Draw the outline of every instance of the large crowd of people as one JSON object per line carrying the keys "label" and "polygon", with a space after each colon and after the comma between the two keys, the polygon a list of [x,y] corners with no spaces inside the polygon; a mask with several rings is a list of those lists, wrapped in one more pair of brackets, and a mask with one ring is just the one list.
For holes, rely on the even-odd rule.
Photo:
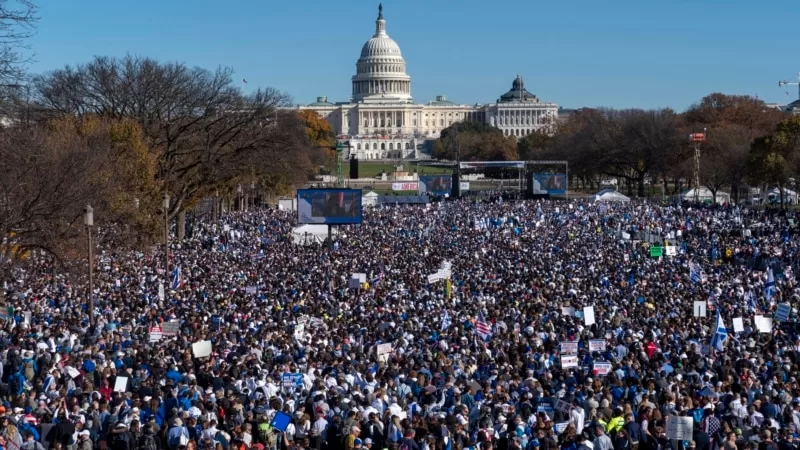
{"label": "large crowd of people", "polygon": [[798,291],[793,273],[799,254],[793,213],[730,207],[697,207],[640,203],[609,204],[580,201],[461,201],[365,209],[362,224],[339,227],[335,245],[300,245],[291,238],[295,213],[266,209],[228,214],[217,223],[196,220],[189,238],[171,245],[169,269],[164,269],[164,253],[117,252],[98,243],[93,297],[95,324],[91,325],[86,283],[55,271],[44,259],[8,269],[1,326],[0,450],[298,450],[665,450],[784,450],[800,448],[800,335],[795,327]]}

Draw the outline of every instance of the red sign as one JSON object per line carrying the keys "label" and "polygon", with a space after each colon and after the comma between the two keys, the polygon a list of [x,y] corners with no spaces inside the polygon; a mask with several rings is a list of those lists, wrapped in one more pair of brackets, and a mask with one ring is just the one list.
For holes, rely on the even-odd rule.
{"label": "red sign", "polygon": [[704,142],[706,139],[705,133],[693,133],[691,134],[690,135],[690,140],[693,142]]}

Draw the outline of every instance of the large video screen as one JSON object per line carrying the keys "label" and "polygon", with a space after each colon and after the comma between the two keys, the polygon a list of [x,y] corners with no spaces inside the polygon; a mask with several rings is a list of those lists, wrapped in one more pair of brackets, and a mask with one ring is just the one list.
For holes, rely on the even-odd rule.
{"label": "large video screen", "polygon": [[357,189],[298,189],[297,198],[298,223],[303,224],[356,224],[362,222],[362,191]]}
{"label": "large video screen", "polygon": [[534,173],[534,194],[565,194],[567,187],[567,179],[566,174],[554,173]]}
{"label": "large video screen", "polygon": [[419,194],[430,194],[440,196],[451,193],[452,177],[449,175],[442,175],[438,176],[419,176]]}

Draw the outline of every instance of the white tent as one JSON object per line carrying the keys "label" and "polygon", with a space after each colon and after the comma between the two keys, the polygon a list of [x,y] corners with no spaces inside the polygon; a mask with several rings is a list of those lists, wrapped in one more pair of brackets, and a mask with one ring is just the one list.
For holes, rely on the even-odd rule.
{"label": "white tent", "polygon": [[[698,189],[691,189],[681,194],[682,201],[694,202],[692,201],[698,200],[701,202],[713,202],[714,196],[709,188],[701,187]],[[731,203],[730,194],[722,191],[717,191],[716,196],[716,203],[720,204]]]}
{"label": "white tent", "polygon": [[[327,239],[328,233],[328,226],[320,224],[305,224],[297,227],[292,230],[292,235],[293,243],[298,244],[305,244],[319,242],[323,242]],[[333,227],[332,234],[337,235],[338,231],[336,227]]]}
{"label": "white tent", "polygon": [[378,199],[379,195],[375,192],[374,191],[370,191],[362,196],[362,207],[371,206],[376,206],[378,203]]}
{"label": "white tent", "polygon": [[[784,203],[789,204],[797,204],[798,200],[798,193],[784,187],[783,192],[783,199]],[[780,203],[781,199],[780,189],[774,187],[767,195],[769,202]]]}
{"label": "white tent", "polygon": [[603,189],[596,194],[595,193],[594,199],[595,201],[606,202],[629,202],[630,198],[620,193],[614,189]]}

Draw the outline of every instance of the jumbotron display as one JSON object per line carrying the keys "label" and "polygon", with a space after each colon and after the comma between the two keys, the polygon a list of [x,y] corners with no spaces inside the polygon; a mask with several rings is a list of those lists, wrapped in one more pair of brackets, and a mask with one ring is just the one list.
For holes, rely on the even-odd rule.
{"label": "jumbotron display", "polygon": [[357,224],[362,222],[362,191],[357,189],[298,189],[297,194],[298,223],[303,224]]}

